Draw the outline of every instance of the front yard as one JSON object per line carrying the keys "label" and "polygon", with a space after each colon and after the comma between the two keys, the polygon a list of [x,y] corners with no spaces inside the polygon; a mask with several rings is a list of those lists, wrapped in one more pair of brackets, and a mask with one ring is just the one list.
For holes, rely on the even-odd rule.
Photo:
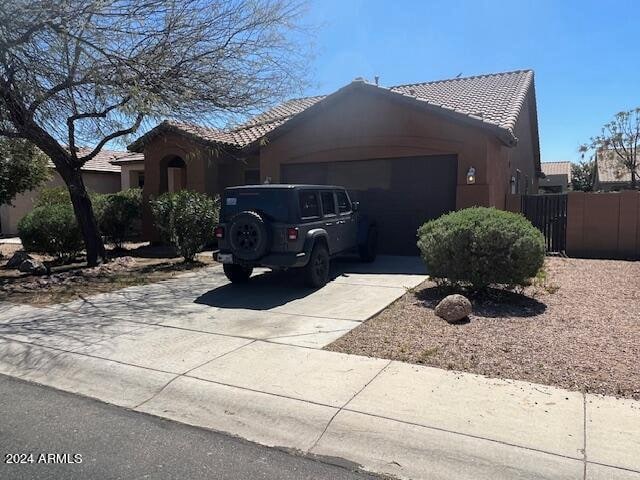
{"label": "front yard", "polygon": [[132,286],[152,283],[168,279],[186,271],[201,268],[214,263],[211,252],[203,252],[197,256],[195,262],[185,263],[170,247],[158,246],[151,246],[146,243],[125,244],[126,249],[119,252],[110,252],[111,261],[88,269],[82,256],[74,262],[59,264],[50,257],[33,254],[31,256],[50,265],[51,275],[36,276],[5,268],[7,261],[15,251],[20,249],[21,245],[4,244],[0,245],[0,252],[4,256],[0,261],[0,301],[6,301],[40,306],[70,301],[91,295],[110,292]]}
{"label": "front yard", "polygon": [[474,312],[467,323],[449,324],[434,314],[433,308],[445,294],[438,290],[433,282],[428,281],[405,295],[385,310],[327,347],[330,350],[415,363],[447,369],[465,371],[496,377],[516,379],[558,386],[574,390],[640,399],[640,262],[554,258],[547,258],[545,268],[548,276],[542,284],[525,288],[524,295],[510,293],[500,298],[473,301]]}

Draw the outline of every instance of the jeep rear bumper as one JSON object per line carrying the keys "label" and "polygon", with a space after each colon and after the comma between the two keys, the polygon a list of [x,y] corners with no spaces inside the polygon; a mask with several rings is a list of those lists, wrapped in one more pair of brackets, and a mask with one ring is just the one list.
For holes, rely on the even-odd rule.
{"label": "jeep rear bumper", "polygon": [[[233,260],[232,261],[233,264],[238,264],[250,267],[264,267],[276,269],[279,268],[291,268],[304,267],[308,262],[309,256],[304,252],[300,252],[298,253],[275,253],[269,254],[255,261],[245,261],[232,256]],[[220,251],[220,254],[230,254],[231,252]]]}

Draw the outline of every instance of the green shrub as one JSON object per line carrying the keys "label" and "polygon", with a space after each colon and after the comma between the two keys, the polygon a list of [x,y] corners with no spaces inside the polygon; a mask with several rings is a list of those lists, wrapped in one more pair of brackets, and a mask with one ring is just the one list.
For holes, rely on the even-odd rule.
{"label": "green shrub", "polygon": [[469,208],[447,214],[426,223],[418,229],[418,245],[431,277],[470,286],[477,291],[493,284],[513,285],[525,285],[528,279],[535,276],[544,263],[545,245],[543,234],[521,215],[492,208]]}
{"label": "green shrub", "polygon": [[71,204],[70,196],[69,192],[67,188],[63,186],[54,187],[46,188],[42,189],[35,203],[34,207],[38,207],[61,204]]}
{"label": "green shrub", "polygon": [[155,224],[165,241],[173,245],[186,261],[193,261],[197,252],[201,250],[204,246],[213,241],[213,231],[218,219],[220,205],[218,197],[214,199],[204,194],[187,190],[183,190],[175,193],[165,193],[158,198],[150,202]]}
{"label": "green shrub", "polygon": [[140,230],[141,212],[141,190],[137,188],[123,191],[111,194],[101,195],[93,200],[94,207],[100,231],[106,237],[107,241],[114,243],[117,248],[121,248],[123,243],[127,240],[138,234]]}
{"label": "green shrub", "polygon": [[18,225],[19,236],[26,251],[50,255],[60,258],[72,258],[82,250],[83,244],[81,233],[75,217],[74,211],[71,205],[62,203],[40,206],[35,208],[21,219]]}

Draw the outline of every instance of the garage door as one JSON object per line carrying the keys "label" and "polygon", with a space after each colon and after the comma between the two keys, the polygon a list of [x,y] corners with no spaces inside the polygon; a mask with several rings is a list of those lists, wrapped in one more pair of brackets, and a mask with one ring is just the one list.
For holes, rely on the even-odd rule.
{"label": "garage door", "polygon": [[410,255],[417,254],[416,239],[416,230],[426,220],[436,218],[444,213],[455,209],[457,161],[456,155],[450,156],[433,156],[317,163],[281,165],[281,178],[283,183],[327,184],[345,186],[353,200],[359,201],[361,210],[376,219],[380,232],[379,253]]}

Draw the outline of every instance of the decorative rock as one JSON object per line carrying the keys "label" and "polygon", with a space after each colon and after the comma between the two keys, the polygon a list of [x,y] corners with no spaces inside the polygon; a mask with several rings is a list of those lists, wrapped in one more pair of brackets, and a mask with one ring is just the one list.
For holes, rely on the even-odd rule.
{"label": "decorative rock", "polygon": [[48,271],[47,267],[40,261],[30,258],[25,260],[20,264],[19,269],[22,272],[29,273],[35,275],[45,275]]}
{"label": "decorative rock", "polygon": [[24,261],[32,258],[28,253],[23,250],[17,250],[12,256],[6,263],[5,267],[9,269],[15,269],[19,268]]}
{"label": "decorative rock", "polygon": [[459,321],[467,317],[472,311],[472,306],[470,301],[465,296],[458,294],[454,294],[446,297],[436,306],[435,311],[436,315],[451,323]]}

